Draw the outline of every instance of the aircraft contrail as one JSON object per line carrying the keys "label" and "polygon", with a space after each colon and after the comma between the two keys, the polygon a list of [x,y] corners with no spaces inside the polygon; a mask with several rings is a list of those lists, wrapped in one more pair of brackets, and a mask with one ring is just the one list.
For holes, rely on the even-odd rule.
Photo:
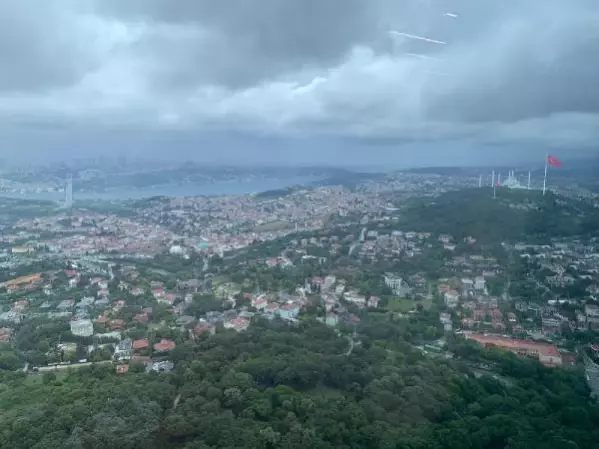
{"label": "aircraft contrail", "polygon": [[445,16],[453,18],[457,18],[458,16],[457,14],[451,13],[445,13],[444,16]]}
{"label": "aircraft contrail", "polygon": [[405,55],[415,57],[421,59],[431,60],[436,61],[441,61],[441,59],[425,55],[421,54],[413,53],[405,53]]}
{"label": "aircraft contrail", "polygon": [[402,36],[410,39],[419,40],[427,42],[437,44],[444,45],[448,44],[445,42],[436,40],[423,37],[406,33],[399,32],[394,30],[392,30],[388,32],[394,35]]}

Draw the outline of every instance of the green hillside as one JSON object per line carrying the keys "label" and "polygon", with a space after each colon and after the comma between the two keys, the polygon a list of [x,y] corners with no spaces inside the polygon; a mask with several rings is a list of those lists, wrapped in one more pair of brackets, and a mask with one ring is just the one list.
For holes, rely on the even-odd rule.
{"label": "green hillside", "polygon": [[448,192],[436,198],[420,201],[405,208],[399,219],[402,226],[438,233],[447,233],[459,238],[472,236],[478,239],[491,241],[518,240],[524,237],[543,239],[557,237],[594,234],[598,232],[599,224],[599,210],[593,207],[591,201],[568,198],[549,193],[545,196],[536,191],[497,189],[495,200],[491,189],[478,188]]}

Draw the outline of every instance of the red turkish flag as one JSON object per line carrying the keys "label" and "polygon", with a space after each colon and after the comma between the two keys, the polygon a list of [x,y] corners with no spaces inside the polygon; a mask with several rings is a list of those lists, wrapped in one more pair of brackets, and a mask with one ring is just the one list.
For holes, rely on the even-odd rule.
{"label": "red turkish flag", "polygon": [[563,164],[562,163],[561,161],[552,155],[549,155],[547,158],[547,164],[552,167],[559,168],[561,168]]}

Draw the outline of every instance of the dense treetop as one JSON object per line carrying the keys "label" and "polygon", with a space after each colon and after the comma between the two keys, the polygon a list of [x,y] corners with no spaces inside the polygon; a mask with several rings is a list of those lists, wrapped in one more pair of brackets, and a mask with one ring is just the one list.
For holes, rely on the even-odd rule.
{"label": "dense treetop", "polygon": [[413,230],[452,234],[457,238],[471,236],[489,242],[513,241],[528,238],[547,239],[555,237],[595,234],[599,225],[599,212],[590,201],[563,197],[550,192],[544,197],[538,191],[497,189],[496,198],[492,198],[492,188],[478,188],[447,192],[438,197],[424,200],[420,199],[411,204],[402,211],[398,224],[415,228]]}
{"label": "dense treetop", "polygon": [[[492,352],[484,352],[465,342],[451,342],[458,359],[428,358],[408,342],[417,340],[419,329],[430,325],[425,318],[395,321],[381,315],[358,327],[356,335],[343,337],[324,325],[309,320],[292,327],[279,321],[255,323],[246,333],[221,332],[198,343],[179,345],[172,356],[177,365],[174,373],[148,374],[134,367],[128,374],[116,375],[113,366],[96,365],[65,374],[29,376],[12,372],[3,372],[0,387],[0,437],[2,448],[18,449],[83,448],[326,448],[477,449],[594,448],[599,440],[599,407],[589,399],[589,393],[581,373],[544,368],[535,361]],[[474,372],[467,366],[480,361],[497,366],[500,377]],[[348,342],[353,338],[356,344],[348,356]]]}

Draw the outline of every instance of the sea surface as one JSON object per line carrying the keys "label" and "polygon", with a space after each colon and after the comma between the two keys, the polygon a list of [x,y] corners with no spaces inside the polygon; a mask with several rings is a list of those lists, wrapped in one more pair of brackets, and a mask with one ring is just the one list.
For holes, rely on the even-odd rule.
{"label": "sea surface", "polygon": [[[194,184],[176,185],[163,185],[150,188],[136,188],[130,187],[118,189],[113,189],[100,192],[76,192],[76,185],[73,195],[74,201],[81,200],[102,200],[109,201],[135,199],[140,199],[157,196],[175,197],[192,196],[238,196],[285,188],[296,185],[306,185],[321,178],[293,177],[291,178],[272,178],[247,181],[239,180],[198,185]],[[64,192],[32,192],[18,193],[0,192],[0,196],[5,197],[35,200],[43,200],[62,201],[64,197]]]}

